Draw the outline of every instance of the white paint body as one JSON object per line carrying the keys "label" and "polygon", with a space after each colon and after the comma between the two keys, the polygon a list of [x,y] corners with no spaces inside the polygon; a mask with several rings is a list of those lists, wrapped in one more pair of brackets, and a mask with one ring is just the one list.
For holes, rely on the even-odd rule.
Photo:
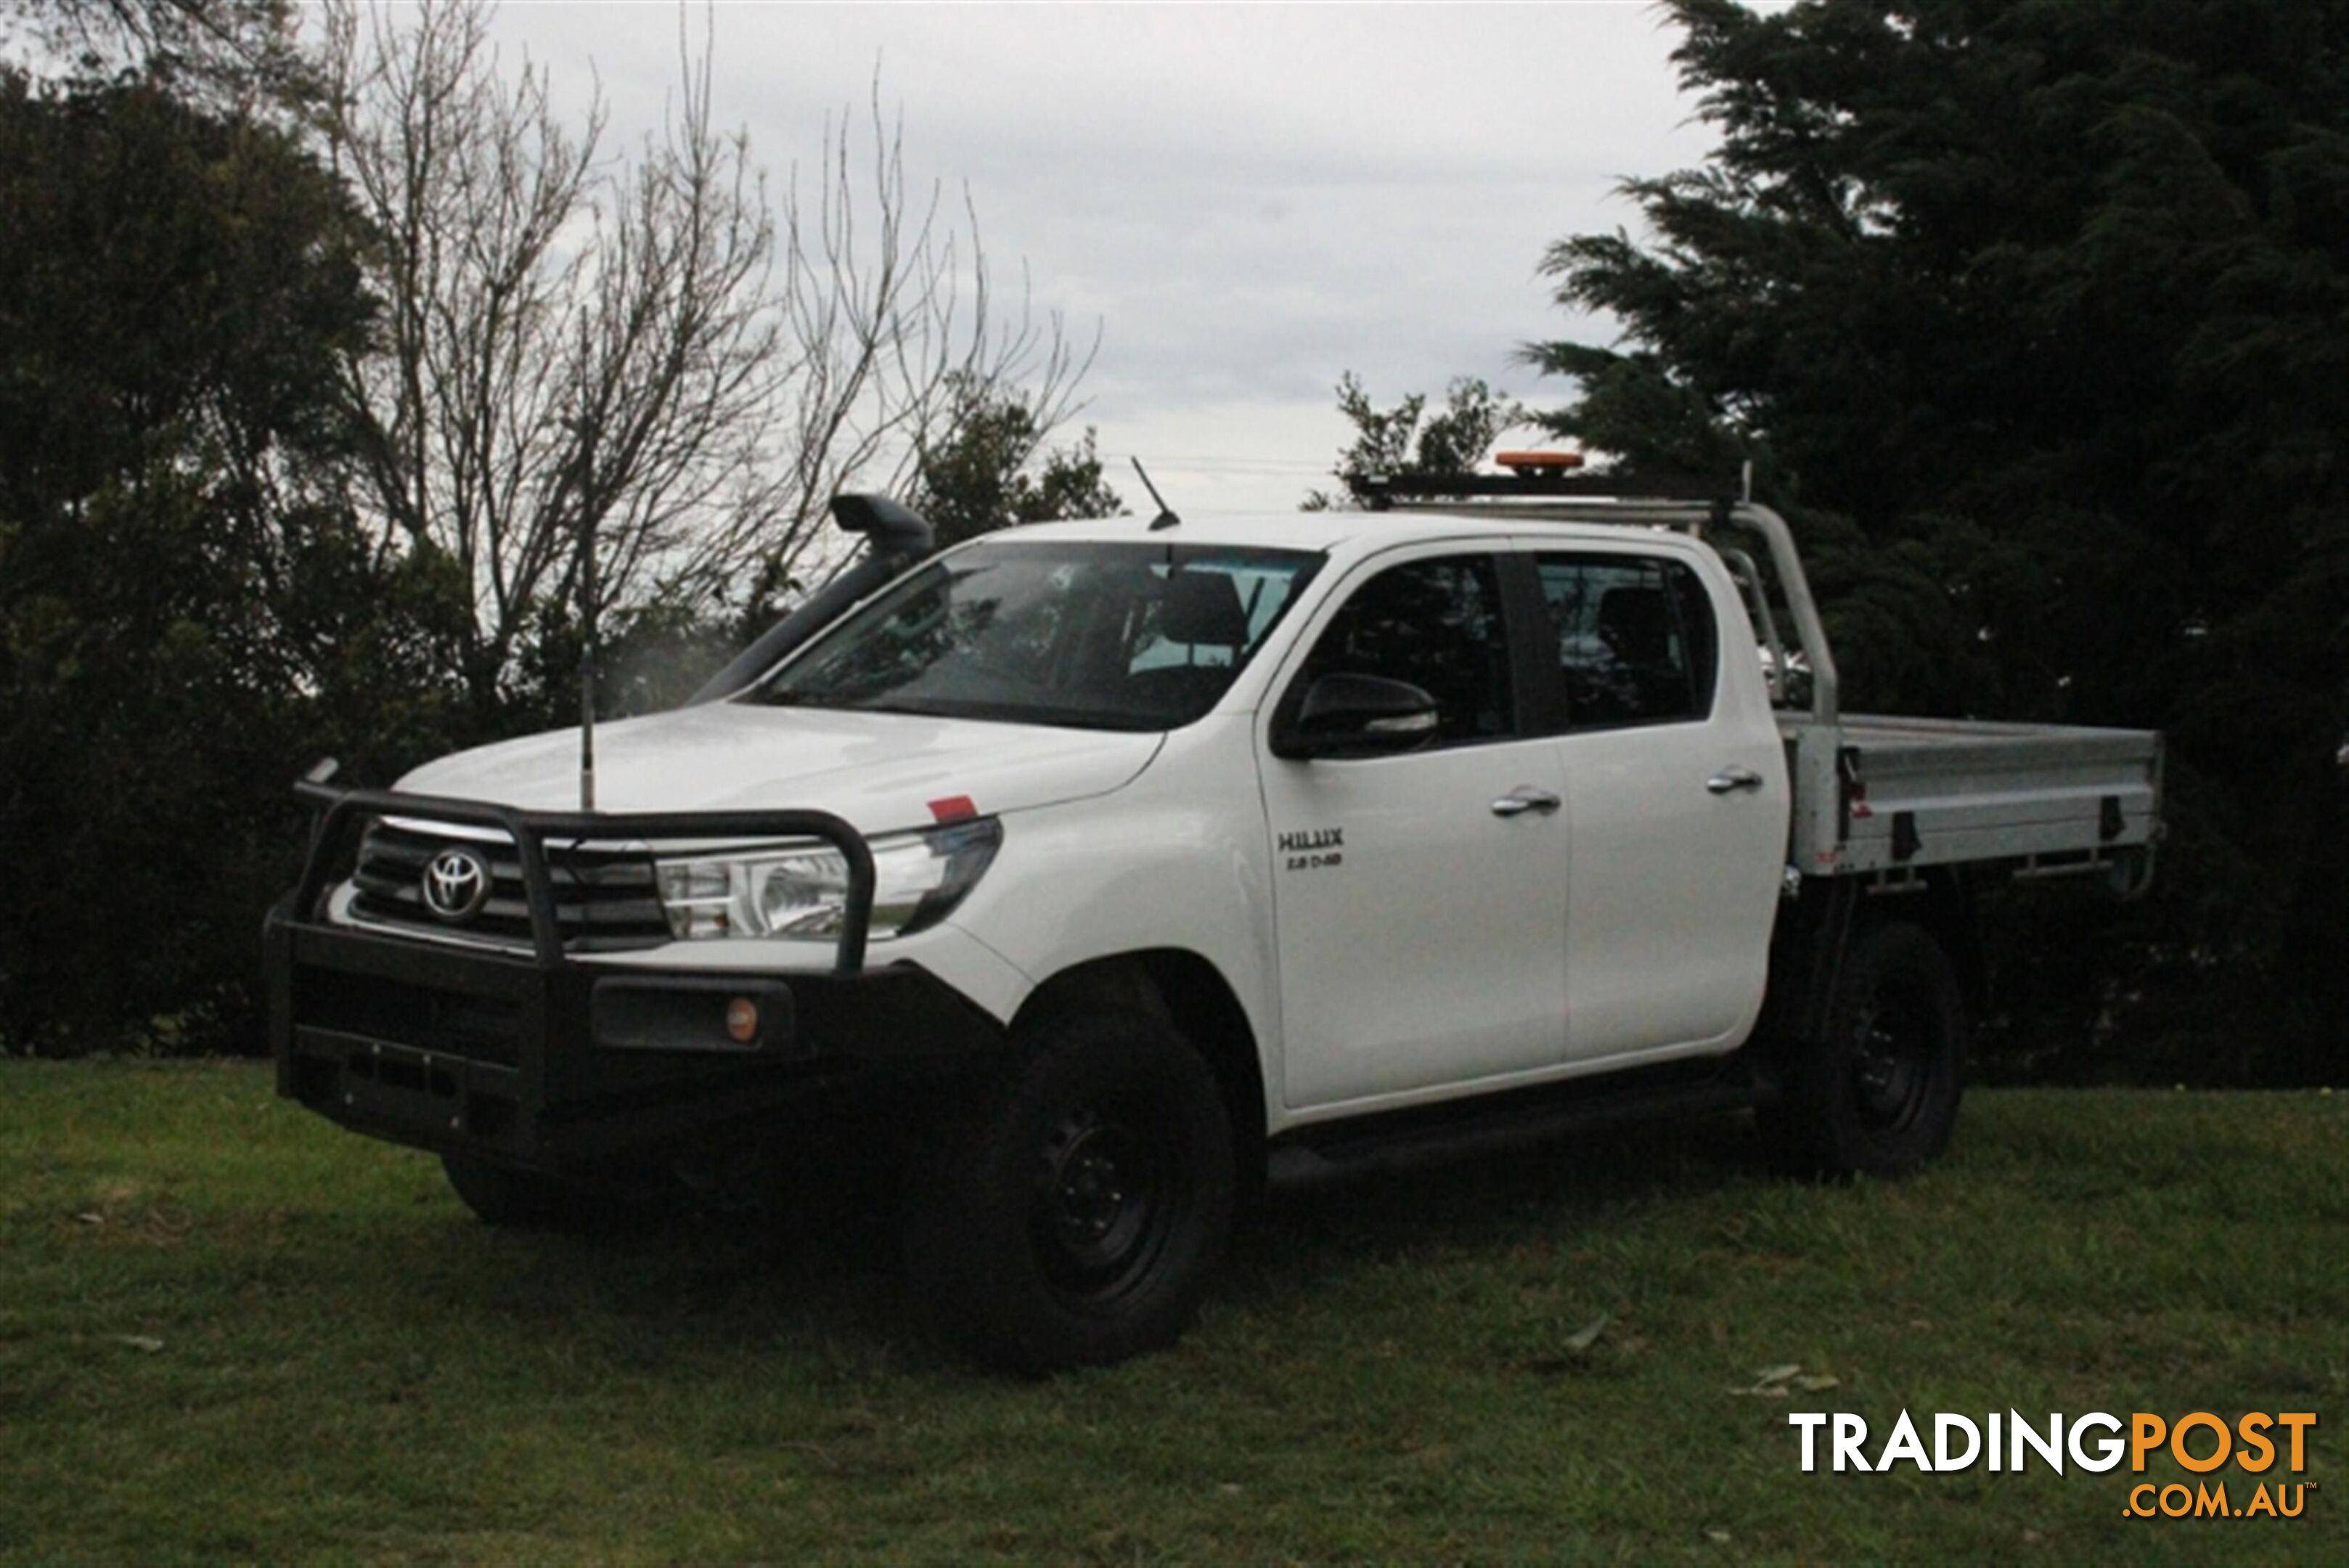
{"label": "white paint body", "polygon": [[[929,801],[960,794],[1002,823],[1001,849],[978,885],[942,925],[872,945],[868,962],[918,964],[1007,1023],[1035,989],[1072,966],[1123,953],[1179,949],[1214,966],[1247,1013],[1260,1055],[1268,1130],[1737,1047],[1753,1029],[1762,1003],[1790,819],[1788,774],[1755,644],[1732,581],[1706,545],[1669,532],[1417,515],[1291,514],[1186,521],[1176,535],[1149,535],[1132,519],[1020,530],[1028,537],[1263,545],[1325,551],[1328,559],[1210,713],[1161,735],[725,702],[598,726],[598,806],[612,813],[762,807],[828,810],[871,836],[930,826]],[[1381,569],[1416,556],[1538,549],[1677,559],[1697,573],[1719,624],[1715,703],[1706,720],[1524,739],[1374,759],[1283,761],[1268,750],[1270,714],[1347,593]],[[400,782],[405,790],[561,810],[575,805],[577,736],[574,730],[492,746],[435,762]],[[606,965],[781,973],[830,967],[830,943],[739,940],[694,941],[578,960]],[[1340,865],[1292,869],[1278,838],[1334,829],[1343,836]],[[1559,810],[1499,816],[1492,802],[1524,786],[1560,796]],[[1705,781],[1728,765],[1758,774],[1758,788],[1717,794]]]}

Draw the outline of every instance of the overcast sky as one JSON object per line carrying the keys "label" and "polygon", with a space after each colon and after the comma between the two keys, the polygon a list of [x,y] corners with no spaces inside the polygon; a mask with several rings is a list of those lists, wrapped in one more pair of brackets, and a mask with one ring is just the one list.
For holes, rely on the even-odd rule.
{"label": "overcast sky", "polygon": [[[1510,362],[1518,342],[1555,335],[1606,341],[1608,325],[1560,312],[1536,269],[1550,240],[1635,222],[1615,182],[1700,161],[1710,140],[1677,90],[1668,55],[1674,36],[1646,3],[1529,5],[718,5],[714,12],[716,119],[749,131],[754,157],[777,176],[819,161],[826,116],[864,102],[877,65],[884,103],[902,111],[909,176],[969,191],[998,279],[1029,269],[1036,304],[1103,333],[1083,412],[1131,504],[1143,502],[1124,459],[1138,453],[1176,507],[1292,506],[1327,471],[1349,432],[1331,405],[1339,373],[1357,369],[1381,405],[1470,373],[1536,403],[1558,401],[1559,389]],[[554,71],[559,93],[585,93],[591,63],[625,140],[654,127],[678,78],[678,10],[667,1],[507,0],[497,36]]]}

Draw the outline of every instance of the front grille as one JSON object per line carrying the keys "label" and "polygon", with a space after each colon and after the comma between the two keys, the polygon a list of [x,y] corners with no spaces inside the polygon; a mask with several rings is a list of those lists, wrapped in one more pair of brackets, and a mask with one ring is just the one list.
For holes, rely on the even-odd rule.
{"label": "front grille", "polygon": [[[468,836],[378,821],[365,833],[354,877],[353,914],[359,919],[490,943],[530,947],[533,938],[518,852],[508,836]],[[568,951],[598,951],[656,946],[671,940],[666,914],[656,895],[653,859],[644,851],[590,849],[548,844],[544,851],[563,946]],[[444,849],[461,846],[482,856],[491,867],[490,894],[476,914],[460,923],[441,919],[425,905],[422,888],[426,868]]]}

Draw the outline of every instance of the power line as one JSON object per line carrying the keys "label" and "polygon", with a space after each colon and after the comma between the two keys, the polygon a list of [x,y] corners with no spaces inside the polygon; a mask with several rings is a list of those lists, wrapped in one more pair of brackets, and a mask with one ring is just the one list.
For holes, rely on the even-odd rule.
{"label": "power line", "polygon": [[1280,474],[1330,475],[1331,465],[1326,462],[1257,457],[1166,454],[1145,451],[1140,454],[1151,464],[1160,467],[1235,471]]}

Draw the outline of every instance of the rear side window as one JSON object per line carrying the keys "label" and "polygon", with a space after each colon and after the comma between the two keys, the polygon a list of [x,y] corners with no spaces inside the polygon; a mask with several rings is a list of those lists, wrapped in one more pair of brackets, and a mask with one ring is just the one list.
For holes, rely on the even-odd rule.
{"label": "rear side window", "polygon": [[1509,648],[1495,565],[1490,556],[1478,555],[1424,559],[1389,567],[1366,582],[1340,608],[1313,647],[1296,686],[1299,693],[1324,674],[1352,673],[1387,678],[1421,687],[1435,699],[1439,711],[1438,746],[1504,738],[1516,732]]}
{"label": "rear side window", "polygon": [[1717,628],[1709,597],[1693,571],[1681,561],[1634,556],[1542,555],[1536,559],[1540,585],[1556,632],[1570,728],[1578,730],[1700,720],[1710,715],[1713,702],[1718,649]]}

